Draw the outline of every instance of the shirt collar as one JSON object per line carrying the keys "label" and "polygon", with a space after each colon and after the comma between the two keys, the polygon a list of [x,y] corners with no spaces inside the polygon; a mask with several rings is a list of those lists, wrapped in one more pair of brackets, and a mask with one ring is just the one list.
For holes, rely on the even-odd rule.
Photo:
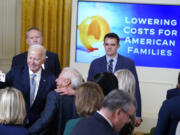
{"label": "shirt collar", "polygon": [[112,128],[113,126],[110,120],[103,114],[99,111],[96,112],[99,113],[111,126]]}
{"label": "shirt collar", "polygon": [[108,62],[109,64],[109,60],[112,59],[115,61],[117,61],[118,55],[118,53],[114,58],[110,58],[110,57],[106,55],[107,64]]}
{"label": "shirt collar", "polygon": [[29,69],[29,73],[30,77],[32,74],[37,74],[35,75],[40,76],[41,75],[42,69],[40,68],[38,72],[34,73]]}

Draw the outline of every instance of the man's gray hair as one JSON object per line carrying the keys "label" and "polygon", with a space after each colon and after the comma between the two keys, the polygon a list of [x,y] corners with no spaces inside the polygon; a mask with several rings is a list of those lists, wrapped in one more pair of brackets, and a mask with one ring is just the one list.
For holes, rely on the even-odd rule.
{"label": "man's gray hair", "polygon": [[105,108],[106,108],[113,112],[114,111],[119,108],[124,109],[122,110],[126,111],[130,110],[133,106],[136,107],[136,103],[135,99],[131,96],[130,96],[128,92],[127,92],[123,90],[115,89],[109,93],[104,99],[102,107]]}
{"label": "man's gray hair", "polygon": [[63,77],[65,78],[69,78],[71,80],[71,84],[74,89],[75,89],[80,86],[83,82],[83,78],[79,71],[74,68],[70,67],[65,67],[62,72],[64,72]]}
{"label": "man's gray hair", "polygon": [[46,48],[44,46],[37,44],[36,44],[29,46],[28,51],[28,52],[32,49],[41,49],[42,51],[42,58],[45,58],[46,60]]}

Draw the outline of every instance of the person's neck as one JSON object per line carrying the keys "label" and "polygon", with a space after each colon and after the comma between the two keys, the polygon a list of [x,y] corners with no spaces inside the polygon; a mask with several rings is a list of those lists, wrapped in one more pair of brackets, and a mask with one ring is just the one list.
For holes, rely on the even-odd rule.
{"label": "person's neck", "polygon": [[116,54],[111,56],[107,55],[110,59],[114,59],[117,55],[117,52]]}
{"label": "person's neck", "polygon": [[103,115],[112,123],[112,112],[109,110],[105,108],[101,108],[99,112]]}

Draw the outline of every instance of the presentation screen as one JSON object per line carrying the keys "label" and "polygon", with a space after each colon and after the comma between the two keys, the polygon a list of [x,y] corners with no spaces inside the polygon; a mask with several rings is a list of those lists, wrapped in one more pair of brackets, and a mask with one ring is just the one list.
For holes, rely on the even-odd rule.
{"label": "presentation screen", "polygon": [[180,68],[180,63],[178,59],[180,56],[180,39],[179,35],[180,29],[180,5],[173,5],[132,3],[115,2],[81,1],[77,1],[77,27],[76,32],[75,63],[89,63],[93,60],[106,54],[105,53],[103,43],[105,34],[112,32],[117,34],[120,38],[120,47],[117,52],[122,55],[130,58],[134,61],[136,66],[150,67],[171,68]]}

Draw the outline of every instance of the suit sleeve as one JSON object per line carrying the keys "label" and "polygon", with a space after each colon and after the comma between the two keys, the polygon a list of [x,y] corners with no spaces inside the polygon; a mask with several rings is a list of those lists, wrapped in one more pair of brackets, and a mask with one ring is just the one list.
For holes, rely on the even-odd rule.
{"label": "suit sleeve", "polygon": [[90,68],[89,68],[87,81],[91,81],[94,76],[94,63],[93,61],[90,65]]}
{"label": "suit sleeve", "polygon": [[56,104],[56,97],[55,92],[50,92],[47,97],[47,99],[45,107],[42,113],[41,114],[40,118],[29,128],[30,133],[34,135],[36,135],[37,133],[37,135],[41,133],[41,134],[45,132],[46,131],[53,120],[56,112],[57,111],[56,107],[57,109]]}
{"label": "suit sleeve", "polygon": [[169,111],[168,111],[166,102],[163,102],[163,104],[161,108],[160,109],[158,119],[157,125],[155,131],[155,135],[164,135],[168,133],[167,128],[168,130],[169,116],[168,118],[169,114]]}
{"label": "suit sleeve", "polygon": [[134,75],[136,83],[135,96],[137,102],[136,117],[141,117],[141,96],[140,91],[139,82],[136,70],[134,63],[133,64],[130,70],[131,70],[131,71]]}

